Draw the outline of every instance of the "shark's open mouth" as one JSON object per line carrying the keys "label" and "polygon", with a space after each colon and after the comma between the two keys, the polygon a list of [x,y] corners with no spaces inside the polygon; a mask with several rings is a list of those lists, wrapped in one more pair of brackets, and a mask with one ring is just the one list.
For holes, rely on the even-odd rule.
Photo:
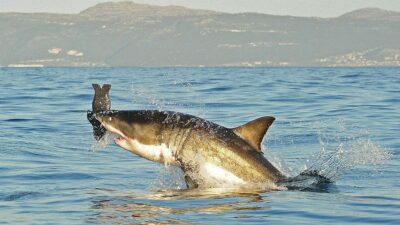
{"label": "shark's open mouth", "polygon": [[118,134],[115,135],[117,135],[114,139],[114,141],[116,144],[127,141],[128,140],[124,137]]}
{"label": "shark's open mouth", "polygon": [[106,129],[109,132],[115,135],[114,140],[115,143],[117,144],[121,144],[123,142],[127,142],[129,139],[124,133],[119,130],[118,130],[111,126],[107,125],[103,123],[103,125]]}
{"label": "shark's open mouth", "polygon": [[106,122],[101,118],[95,118],[98,119],[100,121],[102,126],[109,132],[116,135],[115,139],[114,137],[114,142],[118,144],[119,143],[125,142],[128,141],[129,138],[120,130],[115,128],[111,125]]}

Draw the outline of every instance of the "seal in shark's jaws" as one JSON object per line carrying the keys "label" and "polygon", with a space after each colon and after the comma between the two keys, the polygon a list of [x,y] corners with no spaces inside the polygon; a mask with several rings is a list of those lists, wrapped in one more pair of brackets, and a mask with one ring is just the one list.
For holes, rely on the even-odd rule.
{"label": "seal in shark's jaws", "polygon": [[112,109],[111,108],[111,102],[109,96],[109,92],[111,88],[111,84],[104,84],[101,88],[99,84],[92,84],[93,89],[95,90],[95,94],[92,103],[92,111],[88,111],[87,114],[87,118],[92,125],[93,129],[93,135],[96,140],[100,140],[105,134],[106,130],[105,129],[98,120],[97,120],[93,117],[93,113]]}
{"label": "seal in shark's jaws", "polygon": [[174,112],[150,110],[143,110],[139,111],[104,111],[92,114],[108,131],[119,135],[114,141],[117,145],[133,153],[149,160],[161,163],[180,166],[183,170],[188,188],[203,186],[218,186],[226,184],[272,184],[286,178],[276,167],[265,158],[261,150],[261,143],[265,134],[275,119],[274,117],[262,117],[238,127],[230,129],[195,116]]}

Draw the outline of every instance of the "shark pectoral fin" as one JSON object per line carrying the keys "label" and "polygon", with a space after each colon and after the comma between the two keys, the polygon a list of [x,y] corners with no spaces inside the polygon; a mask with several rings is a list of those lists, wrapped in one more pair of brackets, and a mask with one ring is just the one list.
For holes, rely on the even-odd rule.
{"label": "shark pectoral fin", "polygon": [[198,186],[198,185],[189,175],[185,174],[184,177],[186,184],[187,188],[190,189],[197,188]]}
{"label": "shark pectoral fin", "polygon": [[251,146],[256,150],[259,152],[263,152],[261,150],[261,143],[264,136],[268,129],[275,119],[274,117],[263,117],[256,119],[247,123],[243,125],[232,129],[236,135],[237,135],[247,142]]}

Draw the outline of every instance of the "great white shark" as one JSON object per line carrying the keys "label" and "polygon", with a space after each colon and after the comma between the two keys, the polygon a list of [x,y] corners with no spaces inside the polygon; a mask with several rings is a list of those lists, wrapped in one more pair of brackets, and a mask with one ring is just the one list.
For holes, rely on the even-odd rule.
{"label": "great white shark", "polygon": [[[266,185],[273,188],[277,187],[276,184],[288,182],[294,180],[287,177],[274,166],[264,155],[261,148],[261,143],[265,134],[274,121],[274,117],[267,116],[258,118],[236,128],[228,128],[195,116],[177,112],[150,110],[140,110],[124,111],[111,110],[107,111],[88,113],[94,118],[99,121],[106,130],[117,135],[114,140],[117,145],[139,156],[152,161],[168,165],[173,165],[182,168],[186,183],[188,188],[221,186],[226,185],[245,185],[249,184]],[[309,171],[300,175],[310,175]]]}

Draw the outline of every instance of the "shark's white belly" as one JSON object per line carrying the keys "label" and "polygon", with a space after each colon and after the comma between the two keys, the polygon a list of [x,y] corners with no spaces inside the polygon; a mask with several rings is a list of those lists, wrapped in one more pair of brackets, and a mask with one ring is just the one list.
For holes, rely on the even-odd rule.
{"label": "shark's white belly", "polygon": [[240,185],[246,184],[246,182],[231,172],[221,167],[210,162],[206,162],[201,165],[200,164],[200,169],[199,174],[201,177],[200,179],[203,181],[205,186],[214,187],[222,187]]}
{"label": "shark's white belly", "polygon": [[[211,162],[204,161],[200,160],[197,164],[199,165],[199,171],[196,171],[196,174],[191,174],[195,180],[201,181],[199,183],[200,186],[215,187],[222,187],[247,184],[246,182],[231,172]],[[166,146],[165,144],[157,145],[146,145],[141,143],[136,140],[134,140],[129,143],[137,150],[136,154],[151,160],[156,161],[168,165],[175,165],[177,164],[175,156],[174,151]]]}
{"label": "shark's white belly", "polygon": [[141,156],[151,160],[154,161],[162,163],[168,165],[177,163],[176,162],[176,160],[174,156],[173,150],[169,148],[164,144],[158,145],[147,145],[143,144],[136,140],[134,140],[130,141],[130,143],[134,148],[137,152],[136,153]]}
{"label": "shark's white belly", "polygon": [[[200,186],[209,187],[226,187],[246,184],[246,182],[231,172],[216,164],[212,162],[206,161],[201,157],[194,157],[194,159],[190,159],[191,162],[197,164],[198,170],[189,172],[190,174],[197,182]],[[179,165],[176,159],[176,152],[165,144],[157,145],[147,145],[142,143],[135,139],[127,139],[123,140],[116,140],[116,143],[122,147],[136,154],[149,160],[165,164],[166,165]]]}

